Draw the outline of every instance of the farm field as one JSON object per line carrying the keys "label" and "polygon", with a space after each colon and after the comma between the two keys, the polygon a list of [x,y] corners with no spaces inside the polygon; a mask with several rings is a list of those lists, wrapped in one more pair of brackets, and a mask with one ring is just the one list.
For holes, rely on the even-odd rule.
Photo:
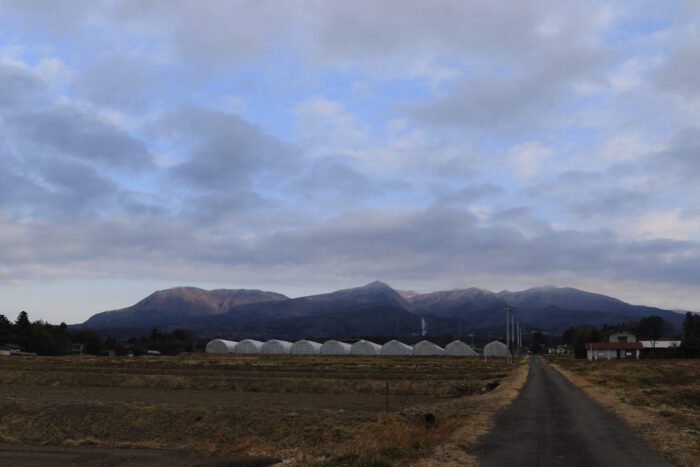
{"label": "farm field", "polygon": [[548,356],[544,357],[575,384],[582,388],[590,397],[623,420],[653,449],[683,466],[697,466],[700,458],[700,360],[614,360],[589,363],[585,360],[576,360],[569,356]]}
{"label": "farm field", "polygon": [[[467,358],[260,356],[185,354],[175,357],[150,358],[42,357],[7,357],[0,359],[0,462],[34,445],[68,457],[97,449],[118,448],[119,463],[125,464],[124,458],[163,454],[163,465],[198,465],[222,461],[247,459],[251,465],[265,465],[278,458],[292,465],[355,465],[371,462],[375,465],[401,465],[432,457],[436,449],[467,423],[475,423],[481,402],[495,411],[499,395],[510,379],[515,365],[507,367],[502,359]],[[505,382],[484,395],[481,390],[487,383]],[[170,459],[173,452],[184,452],[174,464]],[[435,423],[431,419],[423,414],[434,413]]]}

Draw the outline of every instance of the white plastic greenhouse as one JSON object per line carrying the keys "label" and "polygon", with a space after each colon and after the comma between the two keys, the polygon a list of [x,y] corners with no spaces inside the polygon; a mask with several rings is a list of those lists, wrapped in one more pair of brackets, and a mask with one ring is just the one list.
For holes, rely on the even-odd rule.
{"label": "white plastic greenhouse", "polygon": [[446,352],[443,348],[431,342],[426,340],[422,340],[413,346],[413,355],[420,356],[425,356],[442,355]]}
{"label": "white plastic greenhouse", "polygon": [[216,354],[226,354],[233,353],[236,343],[237,342],[220,339],[215,339],[206,344],[205,353]]}
{"label": "white plastic greenhouse", "polygon": [[320,355],[346,355],[350,354],[351,349],[351,345],[347,343],[342,342],[335,340],[329,340],[321,345],[320,350]]}
{"label": "white plastic greenhouse", "polygon": [[263,343],[259,341],[250,339],[244,339],[236,344],[234,348],[234,354],[260,354]]}
{"label": "white plastic greenhouse", "polygon": [[383,345],[381,349],[381,355],[386,356],[409,355],[413,354],[413,347],[396,340],[391,340]]}
{"label": "white plastic greenhouse", "polygon": [[469,345],[459,340],[456,340],[449,343],[445,348],[445,355],[452,356],[476,356],[477,354]]}
{"label": "white plastic greenhouse", "polygon": [[296,341],[291,347],[290,353],[297,355],[318,355],[321,348],[321,344],[317,342],[301,339],[303,340]]}
{"label": "white plastic greenhouse", "polygon": [[361,340],[351,345],[350,355],[381,355],[382,346],[378,344],[365,340]]}
{"label": "white plastic greenhouse", "polygon": [[265,342],[262,346],[261,351],[262,354],[289,354],[292,344],[291,342],[280,340],[274,339],[270,339]]}
{"label": "white plastic greenhouse", "polygon": [[492,341],[484,346],[484,355],[487,356],[507,357],[508,353],[507,345],[499,341]]}

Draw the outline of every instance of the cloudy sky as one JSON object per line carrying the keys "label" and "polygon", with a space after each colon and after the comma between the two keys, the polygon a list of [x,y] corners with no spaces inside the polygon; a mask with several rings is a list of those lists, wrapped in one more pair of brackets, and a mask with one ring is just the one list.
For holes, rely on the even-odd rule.
{"label": "cloudy sky", "polygon": [[700,8],[693,2],[591,2],[548,0],[501,2],[448,0],[258,1],[0,0],[0,312],[12,319],[23,309],[32,318],[79,323],[98,311],[128,306],[157,289],[180,285],[274,290],[294,296],[360,285],[379,278],[397,288],[427,291],[475,286],[496,291],[550,284],[591,290],[641,304],[700,310]]}

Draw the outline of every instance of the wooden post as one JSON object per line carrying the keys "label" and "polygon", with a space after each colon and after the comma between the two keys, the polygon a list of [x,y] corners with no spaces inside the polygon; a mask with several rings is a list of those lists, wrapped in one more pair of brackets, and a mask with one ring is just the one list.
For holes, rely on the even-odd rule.
{"label": "wooden post", "polygon": [[389,381],[386,381],[386,406],[385,411],[388,412],[389,410]]}

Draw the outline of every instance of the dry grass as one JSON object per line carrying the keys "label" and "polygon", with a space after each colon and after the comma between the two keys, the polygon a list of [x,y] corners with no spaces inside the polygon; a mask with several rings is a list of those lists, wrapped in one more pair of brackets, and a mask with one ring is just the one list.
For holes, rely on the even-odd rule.
{"label": "dry grass", "polygon": [[700,466],[700,360],[645,360],[597,361],[592,363],[567,357],[548,357],[549,361],[570,381],[583,389],[591,398],[616,415],[632,428],[637,436],[642,439],[654,450],[682,466]]}
{"label": "dry grass", "polygon": [[[262,357],[188,355],[160,359],[137,358],[45,357],[0,359],[0,438],[6,442],[80,446],[87,445],[197,450],[210,455],[241,453],[281,457],[290,465],[402,465],[433,454],[434,463],[469,444],[476,434],[489,430],[489,416],[511,398],[525,367],[521,367],[511,376],[512,369],[496,358],[485,363],[479,358],[384,358],[351,357],[337,358],[270,356]],[[480,388],[490,381],[503,381],[496,390],[480,396]],[[420,414],[427,411],[436,414],[437,423],[427,426]],[[389,412],[385,412],[387,382],[389,386]]]}

